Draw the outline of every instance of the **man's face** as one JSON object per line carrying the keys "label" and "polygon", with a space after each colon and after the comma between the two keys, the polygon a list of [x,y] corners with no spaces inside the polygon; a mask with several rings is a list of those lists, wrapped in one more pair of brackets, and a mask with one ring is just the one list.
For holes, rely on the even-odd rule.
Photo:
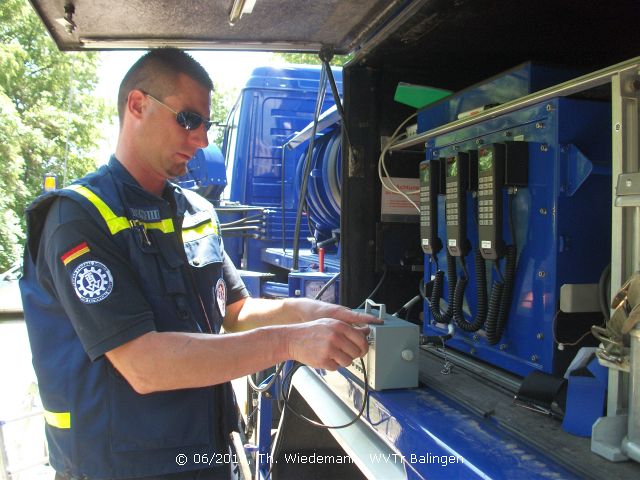
{"label": "man's face", "polygon": [[[149,150],[144,155],[148,167],[153,173],[166,179],[186,174],[186,164],[193,156],[197,149],[206,147],[208,143],[207,134],[202,124],[193,130],[186,130],[176,122],[176,114],[171,111],[151,98],[146,97],[148,113],[144,130],[144,143]],[[185,75],[180,74],[172,92],[167,97],[157,99],[176,112],[187,111],[199,114],[204,120],[208,120],[210,115],[210,92],[196,81]]]}

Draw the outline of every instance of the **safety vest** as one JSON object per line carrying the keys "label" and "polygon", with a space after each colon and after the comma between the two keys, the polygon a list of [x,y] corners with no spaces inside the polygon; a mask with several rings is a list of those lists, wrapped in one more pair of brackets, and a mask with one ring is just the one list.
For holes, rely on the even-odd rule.
{"label": "safety vest", "polygon": [[[175,217],[167,202],[142,190],[114,157],[110,163],[71,186],[38,198],[28,209],[28,245],[25,251],[24,274],[21,285],[25,316],[45,415],[50,462],[56,471],[68,473],[77,478],[108,479],[151,476],[200,468],[204,465],[194,465],[194,455],[226,453],[228,432],[237,426],[232,392],[229,384],[208,388],[187,389],[139,395],[103,356],[91,362],[60,303],[37,282],[35,264],[42,227],[50,206],[57,196],[67,197],[81,204],[112,239],[119,254],[129,259],[141,288],[153,312],[157,331],[220,332],[222,314],[216,306],[215,291],[216,281],[222,277],[223,247],[217,216],[209,202],[192,192],[175,187],[176,211]],[[144,214],[149,211],[160,212],[151,216]]]}

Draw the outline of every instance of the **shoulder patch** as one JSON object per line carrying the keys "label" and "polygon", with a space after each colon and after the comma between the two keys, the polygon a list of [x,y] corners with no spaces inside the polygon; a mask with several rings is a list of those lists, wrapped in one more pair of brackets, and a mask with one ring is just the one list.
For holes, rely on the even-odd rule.
{"label": "shoulder patch", "polygon": [[225,281],[221,277],[217,282],[215,288],[215,295],[218,307],[221,314],[222,318],[224,318],[226,314],[226,308],[227,290]]}
{"label": "shoulder patch", "polygon": [[111,272],[103,263],[96,261],[87,261],[77,266],[73,271],[71,278],[72,284],[78,297],[83,303],[90,304],[97,303],[103,300],[109,296],[113,289],[113,278]]}

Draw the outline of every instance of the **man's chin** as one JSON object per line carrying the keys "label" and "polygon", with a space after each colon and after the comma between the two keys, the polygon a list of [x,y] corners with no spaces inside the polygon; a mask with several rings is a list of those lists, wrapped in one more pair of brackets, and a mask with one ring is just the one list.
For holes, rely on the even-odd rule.
{"label": "man's chin", "polygon": [[185,165],[178,167],[173,168],[170,172],[171,178],[175,178],[180,177],[185,175],[188,171],[186,164]]}

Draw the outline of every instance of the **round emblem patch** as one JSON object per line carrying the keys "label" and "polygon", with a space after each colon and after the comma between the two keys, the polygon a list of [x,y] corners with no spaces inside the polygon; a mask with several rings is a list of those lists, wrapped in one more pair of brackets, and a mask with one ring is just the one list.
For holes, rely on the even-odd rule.
{"label": "round emblem patch", "polygon": [[226,282],[221,278],[216,282],[215,293],[216,299],[219,310],[223,318],[225,316],[226,308]]}
{"label": "round emblem patch", "polygon": [[82,302],[89,304],[100,302],[110,295],[113,288],[113,278],[111,272],[103,263],[96,261],[87,261],[76,267],[72,274],[72,283],[76,293]]}

